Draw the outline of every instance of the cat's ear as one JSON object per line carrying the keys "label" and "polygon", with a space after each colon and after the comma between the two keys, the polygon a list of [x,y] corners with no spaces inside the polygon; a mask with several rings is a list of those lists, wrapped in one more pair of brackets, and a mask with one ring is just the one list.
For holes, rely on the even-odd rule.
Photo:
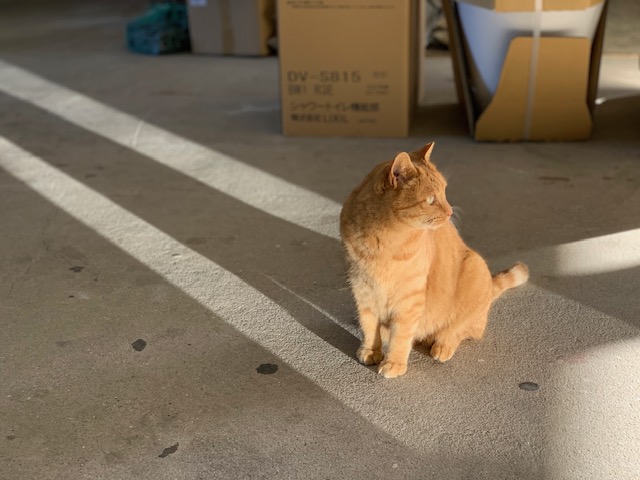
{"label": "cat's ear", "polygon": [[403,152],[398,154],[392,163],[389,173],[388,181],[393,188],[397,188],[397,186],[402,184],[417,174],[416,168],[413,164],[410,156],[407,152]]}
{"label": "cat's ear", "polygon": [[421,159],[426,162],[429,162],[431,154],[435,145],[435,142],[430,142],[422,147],[418,152]]}

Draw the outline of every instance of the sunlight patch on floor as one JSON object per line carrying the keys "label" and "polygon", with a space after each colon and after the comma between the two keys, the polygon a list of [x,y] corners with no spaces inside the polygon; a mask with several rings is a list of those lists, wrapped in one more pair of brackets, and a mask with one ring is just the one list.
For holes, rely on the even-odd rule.
{"label": "sunlight patch on floor", "polygon": [[535,249],[531,251],[508,255],[509,259],[521,260],[528,264],[533,278],[544,276],[557,277],[572,277],[593,275],[613,272],[640,267],[640,229],[625,231],[549,247]]}
{"label": "sunlight patch on floor", "polygon": [[[339,203],[237,160],[151,124],[140,118],[119,111],[80,93],[59,85],[25,70],[0,60],[0,90],[11,96],[34,105],[71,123],[145,156],[264,212],[334,239],[339,239],[337,220],[341,207]],[[313,206],[313,208],[300,208],[300,205]]]}
{"label": "sunlight patch on floor", "polygon": [[640,229],[626,231],[587,239],[554,247],[555,259],[555,264],[554,274],[561,276],[578,276],[599,274],[640,267]]}

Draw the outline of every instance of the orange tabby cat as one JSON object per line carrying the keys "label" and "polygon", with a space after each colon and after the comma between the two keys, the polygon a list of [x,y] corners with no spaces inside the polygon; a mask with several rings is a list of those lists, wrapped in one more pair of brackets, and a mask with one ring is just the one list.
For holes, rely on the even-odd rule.
{"label": "orange tabby cat", "polygon": [[[431,345],[431,357],[442,362],[450,359],[462,340],[469,338],[480,339],[484,333],[491,304],[503,291],[527,282],[529,269],[520,262],[508,270],[493,277],[481,256],[466,246],[450,220],[453,211],[445,196],[446,181],[429,159],[434,145],[430,143],[417,152],[398,154],[394,161],[378,164],[349,196],[342,209],[340,220],[341,233],[350,266],[349,278],[357,306],[363,339],[357,354],[358,361],[366,365],[379,364],[378,372],[389,379],[406,373],[409,354],[414,342],[421,341]],[[381,353],[383,341],[387,343],[386,354]]]}

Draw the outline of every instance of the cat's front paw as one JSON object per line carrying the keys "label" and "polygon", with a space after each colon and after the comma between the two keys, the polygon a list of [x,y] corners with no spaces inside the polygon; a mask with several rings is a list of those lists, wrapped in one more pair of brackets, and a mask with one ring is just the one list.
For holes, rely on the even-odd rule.
{"label": "cat's front paw", "polygon": [[383,353],[379,350],[374,350],[363,347],[360,347],[357,352],[357,358],[359,362],[365,365],[379,364],[383,358]]}
{"label": "cat's front paw", "polygon": [[393,378],[405,374],[407,370],[407,364],[392,363],[384,362],[378,367],[378,373],[382,375],[386,378]]}

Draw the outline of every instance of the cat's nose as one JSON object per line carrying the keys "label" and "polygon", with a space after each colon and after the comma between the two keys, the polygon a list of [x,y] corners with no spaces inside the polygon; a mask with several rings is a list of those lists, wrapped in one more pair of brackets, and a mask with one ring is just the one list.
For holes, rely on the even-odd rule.
{"label": "cat's nose", "polygon": [[447,212],[446,212],[449,218],[450,217],[453,215],[453,209],[450,207],[449,207]]}

